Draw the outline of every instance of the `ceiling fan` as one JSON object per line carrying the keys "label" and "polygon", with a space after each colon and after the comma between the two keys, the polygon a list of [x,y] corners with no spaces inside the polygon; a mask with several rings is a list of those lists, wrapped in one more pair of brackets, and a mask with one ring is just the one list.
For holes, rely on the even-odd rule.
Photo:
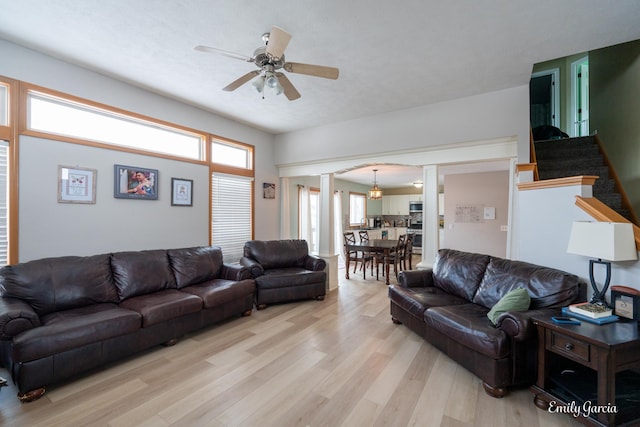
{"label": "ceiling fan", "polygon": [[264,86],[275,89],[276,94],[284,93],[289,100],[294,100],[300,98],[300,94],[282,71],[278,71],[282,69],[288,72],[332,79],[337,79],[340,72],[337,68],[285,61],[284,52],[291,38],[291,34],[274,25],[269,33],[265,33],[261,36],[266,45],[256,49],[251,57],[207,46],[199,45],[193,48],[198,51],[215,53],[249,62],[253,62],[259,69],[250,72],[242,76],[222,89],[226,91],[233,91],[253,79],[252,85],[264,96]]}

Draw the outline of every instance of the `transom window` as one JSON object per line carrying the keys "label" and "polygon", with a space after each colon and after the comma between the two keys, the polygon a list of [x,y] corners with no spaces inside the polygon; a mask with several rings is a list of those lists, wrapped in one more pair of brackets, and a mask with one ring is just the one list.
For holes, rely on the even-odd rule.
{"label": "transom window", "polygon": [[253,169],[253,164],[252,147],[247,145],[234,143],[225,141],[214,140],[211,145],[212,149],[211,159],[213,163],[244,169]]}
{"label": "transom window", "polygon": [[27,128],[31,130],[125,147],[196,160],[204,160],[203,147],[204,136],[175,127],[167,126],[88,105],[29,90],[27,97]]}

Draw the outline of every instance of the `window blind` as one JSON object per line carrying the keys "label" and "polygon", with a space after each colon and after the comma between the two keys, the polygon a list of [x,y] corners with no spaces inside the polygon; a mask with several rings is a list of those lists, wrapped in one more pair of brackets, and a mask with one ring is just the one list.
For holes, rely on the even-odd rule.
{"label": "window blind", "polygon": [[243,254],[243,250],[245,242],[252,239],[252,178],[213,173],[212,178],[212,245],[221,246],[225,262],[237,262]]}
{"label": "window blind", "polygon": [[8,253],[8,141],[0,141],[0,266],[6,265],[8,261],[7,257]]}

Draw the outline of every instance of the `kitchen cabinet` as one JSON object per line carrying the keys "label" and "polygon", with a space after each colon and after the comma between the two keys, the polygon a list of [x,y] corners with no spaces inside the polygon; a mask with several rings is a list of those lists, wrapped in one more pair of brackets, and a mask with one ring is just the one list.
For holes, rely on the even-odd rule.
{"label": "kitchen cabinet", "polygon": [[423,201],[423,195],[421,194],[413,194],[409,195],[409,200],[410,202],[419,201]]}
{"label": "kitchen cabinet", "polygon": [[383,215],[409,215],[409,207],[410,195],[391,195],[387,196],[383,196],[382,201],[382,211]]}

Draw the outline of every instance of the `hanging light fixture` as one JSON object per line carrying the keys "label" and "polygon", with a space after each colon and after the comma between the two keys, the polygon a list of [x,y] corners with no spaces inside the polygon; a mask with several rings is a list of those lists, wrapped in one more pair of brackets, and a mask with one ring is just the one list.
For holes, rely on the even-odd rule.
{"label": "hanging light fixture", "polygon": [[382,191],[378,186],[376,180],[376,175],[377,169],[373,169],[374,175],[374,186],[369,190],[368,194],[368,198],[371,200],[380,200],[382,197]]}
{"label": "hanging light fixture", "polygon": [[414,187],[417,188],[422,188],[423,186],[423,182],[421,181],[415,181],[417,182],[413,182]]}

